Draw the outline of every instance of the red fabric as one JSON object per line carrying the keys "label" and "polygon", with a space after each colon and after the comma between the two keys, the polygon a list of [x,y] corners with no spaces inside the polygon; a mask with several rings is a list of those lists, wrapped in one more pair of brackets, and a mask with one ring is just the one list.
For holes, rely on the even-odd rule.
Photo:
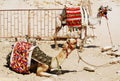
{"label": "red fabric", "polygon": [[73,11],[80,10],[80,7],[67,7],[66,10]]}
{"label": "red fabric", "polygon": [[81,13],[77,11],[78,12],[72,11],[68,11],[66,12],[67,14],[67,18],[81,18],[81,14],[80,16]]}
{"label": "red fabric", "polygon": [[12,58],[11,61],[10,65],[13,70],[20,73],[29,73],[28,61],[29,57],[29,50],[31,47],[33,45],[27,42],[17,42],[13,49],[13,54],[11,58]]}
{"label": "red fabric", "polygon": [[70,8],[69,7],[67,8],[66,9],[67,19],[66,20],[68,27],[81,27],[81,16],[80,7],[72,8],[74,7]]}

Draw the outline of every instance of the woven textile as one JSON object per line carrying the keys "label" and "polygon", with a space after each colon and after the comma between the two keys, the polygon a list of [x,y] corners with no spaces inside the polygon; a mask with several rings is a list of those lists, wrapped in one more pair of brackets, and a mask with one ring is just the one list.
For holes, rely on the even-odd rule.
{"label": "woven textile", "polygon": [[66,7],[66,11],[67,19],[66,20],[68,27],[81,27],[81,16],[80,7],[74,7],[76,8],[72,7],[70,8],[69,6],[67,9]]}
{"label": "woven textile", "polygon": [[32,46],[32,44],[27,42],[17,42],[14,46],[13,50],[12,51],[10,62],[10,67],[15,71],[19,73],[29,73],[29,71],[30,63],[29,63],[31,60],[32,59],[28,57],[31,57],[30,53],[30,49]]}
{"label": "woven textile", "polygon": [[34,49],[32,53],[32,56],[33,60],[34,60],[40,63],[44,63],[48,65],[49,66],[50,66],[52,58],[52,57],[49,56],[45,53],[38,47],[34,48]]}

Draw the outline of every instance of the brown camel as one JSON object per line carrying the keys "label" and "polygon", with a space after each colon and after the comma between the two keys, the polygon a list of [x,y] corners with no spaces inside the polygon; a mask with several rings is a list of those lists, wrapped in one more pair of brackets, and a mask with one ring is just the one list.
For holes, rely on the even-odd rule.
{"label": "brown camel", "polygon": [[[60,67],[62,63],[63,63],[66,58],[68,58],[69,54],[76,48],[77,40],[75,39],[68,39],[66,42],[66,44],[65,42],[61,51],[57,56],[53,57],[48,56],[41,50],[40,50],[38,46],[31,47],[35,50],[32,51],[31,62],[29,69],[29,70],[34,71],[35,71],[38,76],[48,76],[46,77],[53,76],[57,76],[57,75],[49,73],[46,71],[51,71],[53,69],[58,68],[58,70],[59,72],[61,68]],[[11,55],[12,57],[11,52],[7,57],[7,63],[11,69],[15,71],[13,67],[12,69],[11,63],[10,60],[11,62]],[[42,60],[40,59],[41,57],[41,55],[43,59]],[[18,72],[20,73],[19,70]],[[17,51],[19,51],[18,49]],[[12,51],[13,53],[13,50]],[[38,51],[35,51],[36,50]]]}

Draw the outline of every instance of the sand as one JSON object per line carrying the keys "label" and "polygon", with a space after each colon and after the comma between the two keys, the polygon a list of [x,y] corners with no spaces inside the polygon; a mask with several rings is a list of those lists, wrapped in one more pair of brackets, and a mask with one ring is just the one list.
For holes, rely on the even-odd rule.
{"label": "sand", "polygon": [[[85,67],[90,66],[81,60],[78,64],[78,55],[77,49],[73,51],[70,55],[64,62],[62,65],[62,69],[64,73],[64,74],[59,75],[56,77],[44,77],[36,76],[35,72],[27,75],[19,74],[13,71],[12,71],[7,67],[6,66],[6,59],[5,59],[7,55],[11,50],[11,45],[15,43],[14,42],[10,42],[6,40],[0,42],[0,47],[1,45],[0,52],[0,62],[1,60],[0,67],[0,81],[120,81],[120,65],[119,63],[113,64],[109,64],[110,61],[114,58],[116,57],[108,55],[107,56],[107,52],[101,52],[101,48],[105,46],[111,46],[111,41],[112,40],[114,46],[117,46],[118,51],[119,50],[120,40],[119,36],[120,34],[119,29],[120,31],[120,25],[119,21],[120,21],[119,17],[120,11],[120,1],[118,0],[105,0],[107,1],[101,0],[93,0],[92,5],[92,9],[94,9],[93,14],[95,15],[99,6],[104,3],[109,5],[112,7],[112,11],[108,13],[108,17],[109,19],[107,22],[104,17],[103,19],[102,17],[102,21],[101,25],[96,24],[95,27],[94,31],[96,36],[96,38],[92,39],[90,44],[86,44],[83,52],[78,54],[88,63],[94,65],[95,71],[96,72],[90,72],[82,69]],[[61,48],[58,50],[51,48],[51,45],[55,43],[48,41],[40,41],[38,45],[40,48],[42,50],[47,54],[51,56],[56,56],[61,50]],[[66,41],[59,41],[59,43],[63,43]],[[109,34],[108,27],[109,25],[110,32]],[[111,40],[110,39],[110,35],[111,33]],[[108,23],[108,25],[106,24]],[[92,65],[91,67],[93,67]],[[102,66],[103,65],[105,66]]]}

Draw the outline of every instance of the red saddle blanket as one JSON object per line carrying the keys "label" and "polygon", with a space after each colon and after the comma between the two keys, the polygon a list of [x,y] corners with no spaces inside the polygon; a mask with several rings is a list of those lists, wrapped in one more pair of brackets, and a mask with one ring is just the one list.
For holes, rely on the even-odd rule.
{"label": "red saddle blanket", "polygon": [[30,49],[32,46],[32,44],[27,42],[17,42],[14,46],[14,48],[13,48],[10,60],[10,67],[15,71],[19,73],[29,73],[30,61],[31,57],[30,59],[31,55],[30,54]]}
{"label": "red saddle blanket", "polygon": [[66,11],[67,19],[66,20],[68,27],[81,27],[81,16],[80,7],[74,7],[76,8],[72,7],[68,7],[67,9],[66,7]]}

